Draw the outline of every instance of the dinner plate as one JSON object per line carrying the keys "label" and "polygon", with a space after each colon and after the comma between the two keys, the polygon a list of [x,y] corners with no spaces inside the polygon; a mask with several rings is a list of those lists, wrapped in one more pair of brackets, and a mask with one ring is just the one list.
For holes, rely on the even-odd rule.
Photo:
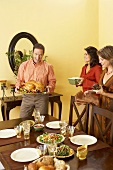
{"label": "dinner plate", "polygon": [[3,129],[5,130],[0,130],[0,138],[8,138],[16,136],[16,133],[14,129]]}
{"label": "dinner plate", "polygon": [[49,128],[56,129],[59,129],[60,128],[59,123],[59,121],[50,121],[52,122],[49,122],[45,125]]}
{"label": "dinner plate", "polygon": [[56,155],[57,158],[63,158],[61,159],[66,158],[73,156],[74,154],[74,150],[70,148],[70,152],[69,155],[65,156],[58,156]]}
{"label": "dinner plate", "polygon": [[[57,143],[62,143],[65,139],[65,137],[63,135],[59,134],[51,133],[47,133],[49,134],[43,134],[37,137],[36,141],[39,143],[44,144],[51,144],[52,143],[51,138],[55,143],[59,144]],[[54,137],[53,136],[53,135],[57,135],[59,139],[60,140],[55,141]],[[46,141],[44,142],[43,143],[43,139],[45,139],[46,137]]]}
{"label": "dinner plate", "polygon": [[38,158],[39,158],[40,154],[37,149],[33,148],[20,148],[22,149],[15,150],[15,151],[11,153],[11,159],[18,162],[27,162],[32,161]]}
{"label": "dinner plate", "polygon": [[83,144],[90,145],[94,144],[98,141],[97,140],[94,136],[86,135],[75,135],[77,136],[70,137],[70,141],[74,144],[79,145],[85,145]]}
{"label": "dinner plate", "polygon": [[23,125],[24,122],[29,122],[30,123],[30,127],[31,127],[36,123],[32,120],[26,120],[22,122],[21,121],[20,125]]}

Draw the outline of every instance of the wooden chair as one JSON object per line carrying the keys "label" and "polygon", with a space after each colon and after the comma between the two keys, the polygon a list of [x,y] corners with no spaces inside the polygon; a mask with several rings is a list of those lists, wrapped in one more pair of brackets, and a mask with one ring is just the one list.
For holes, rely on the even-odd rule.
{"label": "wooden chair", "polygon": [[[80,130],[85,131],[83,132],[88,133],[88,128],[89,114],[89,104],[83,105],[85,106],[81,114],[79,112],[76,106],[75,100],[75,96],[71,96],[70,104],[69,119],[69,125],[71,125],[75,126],[79,124]],[[73,111],[75,111],[76,117],[77,115],[77,119],[73,124]],[[82,121],[82,117],[85,115],[84,124]]]}
{"label": "wooden chair", "polygon": [[95,136],[95,132],[96,133],[96,137],[102,140],[102,141],[107,143],[113,146],[113,112],[109,111],[110,110],[103,109],[96,106],[92,105],[92,112],[91,119],[90,130],[90,134]]}

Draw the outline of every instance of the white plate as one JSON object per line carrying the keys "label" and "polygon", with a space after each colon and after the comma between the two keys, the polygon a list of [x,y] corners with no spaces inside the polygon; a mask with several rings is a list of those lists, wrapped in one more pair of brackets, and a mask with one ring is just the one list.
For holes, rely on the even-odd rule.
{"label": "white plate", "polygon": [[39,158],[40,154],[37,149],[33,148],[20,148],[22,149],[15,150],[15,151],[11,153],[11,159],[18,162],[27,162],[32,161],[38,158]]}
{"label": "white plate", "polygon": [[5,130],[0,130],[0,138],[8,138],[16,136],[16,133],[14,129],[3,129]]}
{"label": "white plate", "polygon": [[70,137],[70,141],[74,144],[79,145],[85,145],[83,144],[90,145],[94,144],[98,141],[97,140],[94,136],[86,135],[75,135],[77,136]]}
{"label": "white plate", "polygon": [[56,129],[59,129],[60,128],[59,123],[59,121],[50,121],[52,122],[49,122],[45,125],[49,128]]}
{"label": "white plate", "polygon": [[[38,136],[36,140],[38,143],[45,144],[50,144],[48,142],[44,142],[40,141],[40,137],[43,137],[43,135],[39,135],[41,136]],[[62,140],[58,142],[57,140],[57,142],[53,141],[58,144],[58,143],[62,143],[65,139],[66,138],[62,135],[58,134],[55,134],[60,136],[62,137]],[[47,135],[53,134],[55,133],[49,133]]]}

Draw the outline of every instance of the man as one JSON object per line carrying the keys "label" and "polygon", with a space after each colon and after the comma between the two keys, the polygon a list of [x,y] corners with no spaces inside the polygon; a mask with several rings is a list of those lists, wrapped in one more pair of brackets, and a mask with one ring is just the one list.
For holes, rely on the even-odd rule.
{"label": "man", "polygon": [[[42,83],[44,86],[44,87],[48,88],[50,92],[54,92],[56,81],[56,79],[54,73],[53,66],[43,60],[43,58],[45,50],[44,46],[41,44],[38,43],[34,45],[33,50],[33,58],[29,60],[22,63],[19,68],[17,78],[16,86],[16,90],[22,86],[22,84],[31,80]],[[40,111],[40,114],[44,114],[42,115],[48,114],[48,102],[49,98],[48,94],[42,94],[38,93],[40,94],[23,94],[22,98],[22,102],[20,112],[20,117],[24,117],[31,116],[35,107],[35,109]]]}

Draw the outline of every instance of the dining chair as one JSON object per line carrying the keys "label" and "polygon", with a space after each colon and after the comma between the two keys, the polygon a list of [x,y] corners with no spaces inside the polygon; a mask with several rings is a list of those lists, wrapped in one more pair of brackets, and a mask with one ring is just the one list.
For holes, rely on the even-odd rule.
{"label": "dining chair", "polygon": [[[88,134],[88,129],[89,115],[89,104],[84,105],[84,108],[82,112],[80,113],[77,108],[75,100],[75,96],[71,96],[70,103],[69,119],[69,125],[72,125],[76,127],[78,125],[79,125],[79,129],[83,131]],[[74,110],[77,118],[75,122],[73,122],[73,112]],[[82,121],[83,115],[84,117],[84,121]]]}
{"label": "dining chair", "polygon": [[109,111],[109,110],[98,107],[99,106],[92,105],[91,121],[90,126],[90,134],[97,137],[97,138],[102,140],[104,142],[109,144],[113,146],[113,112]]}

